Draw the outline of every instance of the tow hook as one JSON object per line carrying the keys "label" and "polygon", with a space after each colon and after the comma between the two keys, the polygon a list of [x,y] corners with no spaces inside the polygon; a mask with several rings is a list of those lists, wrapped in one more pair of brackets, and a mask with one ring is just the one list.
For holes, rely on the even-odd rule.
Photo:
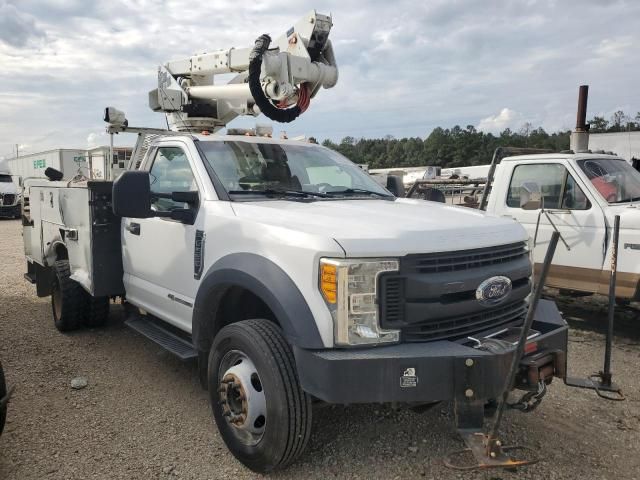
{"label": "tow hook", "polygon": [[554,377],[564,378],[566,375],[566,354],[562,351],[559,350],[555,351],[543,351],[524,357],[519,364],[520,368],[514,387],[518,389],[534,391],[538,389],[539,381],[549,385]]}

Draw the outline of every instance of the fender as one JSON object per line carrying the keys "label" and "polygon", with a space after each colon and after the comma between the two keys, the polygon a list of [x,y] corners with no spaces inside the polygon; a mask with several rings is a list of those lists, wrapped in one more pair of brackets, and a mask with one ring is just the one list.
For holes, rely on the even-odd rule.
{"label": "fender", "polygon": [[272,310],[280,324],[289,343],[301,348],[322,349],[324,345],[309,306],[298,288],[285,271],[273,262],[261,256],[250,253],[234,253],[220,259],[209,268],[201,283],[196,296],[193,313],[192,336],[194,344],[199,351],[207,352],[221,322],[215,318],[217,307],[228,287],[237,286],[245,288],[260,298]]}

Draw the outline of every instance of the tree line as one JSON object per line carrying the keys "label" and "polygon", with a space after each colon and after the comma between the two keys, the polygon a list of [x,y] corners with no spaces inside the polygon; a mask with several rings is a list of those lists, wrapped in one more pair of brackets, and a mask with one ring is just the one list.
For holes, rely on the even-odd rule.
{"label": "tree line", "polygon": [[[344,137],[338,144],[328,139],[323,142],[324,146],[334,149],[356,163],[368,164],[369,168],[390,168],[432,165],[445,168],[489,164],[496,148],[506,146],[548,149],[554,151],[569,150],[570,131],[548,133],[542,127],[535,128],[529,123],[525,123],[517,132],[507,128],[497,135],[478,131],[472,124],[464,128],[457,125],[452,128],[435,128],[425,139],[414,137],[397,139],[389,135],[377,139],[355,138],[351,136]],[[596,116],[589,122],[593,133],[640,130],[640,112],[632,119],[619,110],[609,120]]]}

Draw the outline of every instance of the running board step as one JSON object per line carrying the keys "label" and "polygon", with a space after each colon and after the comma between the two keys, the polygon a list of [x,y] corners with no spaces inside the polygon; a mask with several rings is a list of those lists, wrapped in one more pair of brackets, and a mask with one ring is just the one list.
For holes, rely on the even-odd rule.
{"label": "running board step", "polygon": [[189,341],[182,338],[165,328],[157,322],[142,316],[135,316],[125,321],[126,325],[144,336],[158,344],[182,360],[188,360],[193,358],[197,358],[197,351]]}

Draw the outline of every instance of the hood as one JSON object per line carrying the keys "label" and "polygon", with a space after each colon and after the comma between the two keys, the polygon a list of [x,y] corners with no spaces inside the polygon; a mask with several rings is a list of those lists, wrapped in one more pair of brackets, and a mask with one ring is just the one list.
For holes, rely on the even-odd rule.
{"label": "hood", "polygon": [[621,229],[636,230],[640,230],[640,202],[636,202],[628,204],[609,205],[605,210],[609,225],[613,226],[615,215],[621,215],[620,223]]}
{"label": "hood", "polygon": [[12,194],[16,194],[18,193],[18,189],[14,183],[4,182],[0,182],[0,194],[4,194],[7,193]]}
{"label": "hood", "polygon": [[524,229],[513,220],[498,217],[464,207],[457,207],[415,199],[397,199],[393,201],[372,199],[368,200],[334,200],[307,202],[278,200],[255,202],[232,202],[233,209],[239,218],[320,236],[332,238],[340,244],[348,256],[398,256],[413,253],[423,253],[460,250],[486,247],[524,241],[528,238]]}

